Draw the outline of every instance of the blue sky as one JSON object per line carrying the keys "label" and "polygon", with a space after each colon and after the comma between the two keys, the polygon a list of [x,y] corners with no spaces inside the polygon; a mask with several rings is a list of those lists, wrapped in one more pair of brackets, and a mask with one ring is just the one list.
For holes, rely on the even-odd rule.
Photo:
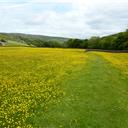
{"label": "blue sky", "polygon": [[24,33],[37,34],[53,36],[71,37],[80,38],[87,38],[93,36],[102,36],[114,33],[125,30],[128,26],[128,0],[0,0],[0,32],[13,32]]}

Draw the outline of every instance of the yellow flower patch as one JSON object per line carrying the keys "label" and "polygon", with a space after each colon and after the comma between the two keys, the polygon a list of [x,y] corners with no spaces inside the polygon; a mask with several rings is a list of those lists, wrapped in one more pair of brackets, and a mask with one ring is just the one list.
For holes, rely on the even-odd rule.
{"label": "yellow flower patch", "polygon": [[65,93],[62,88],[61,84],[65,78],[70,77],[71,73],[78,67],[82,67],[80,65],[84,64],[87,57],[83,50],[69,49],[59,49],[37,48],[0,48],[0,127],[11,128],[32,128],[32,124],[31,126],[27,121],[27,119],[34,115],[36,112],[36,108],[40,105],[42,105],[42,111],[46,112],[46,104],[50,102],[55,102],[57,98],[58,98],[62,97]]}

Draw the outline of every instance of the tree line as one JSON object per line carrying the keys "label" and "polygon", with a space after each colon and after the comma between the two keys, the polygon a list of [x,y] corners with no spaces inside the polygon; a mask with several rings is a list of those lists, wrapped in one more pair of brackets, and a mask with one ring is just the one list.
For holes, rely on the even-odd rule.
{"label": "tree line", "polygon": [[95,36],[88,39],[70,39],[67,41],[66,41],[63,43],[59,41],[55,41],[51,40],[52,41],[46,40],[41,39],[43,38],[37,38],[25,36],[15,36],[9,37],[7,34],[6,36],[0,35],[0,41],[5,42],[7,42],[7,40],[12,40],[23,43],[30,45],[28,46],[39,47],[43,47],[60,48],[74,48],[91,49],[95,49],[112,50],[128,50],[128,28],[125,32],[121,32],[117,34],[104,37],[97,37]]}
{"label": "tree line", "polygon": [[117,34],[104,37],[92,37],[89,39],[83,39],[85,40],[77,39],[69,39],[65,44],[66,47],[69,48],[79,48],[92,49],[96,49],[111,50],[128,50],[128,30],[124,31],[126,32],[122,32]]}
{"label": "tree line", "polygon": [[53,47],[70,48],[74,48],[91,49],[95,49],[112,50],[128,50],[128,30],[124,31],[126,32],[121,32],[117,34],[103,37],[95,37],[95,36],[88,39],[70,39],[67,41],[63,43],[60,43],[56,41],[50,41],[34,40],[30,40],[32,41],[28,40],[27,43],[27,44],[36,46],[37,47]]}

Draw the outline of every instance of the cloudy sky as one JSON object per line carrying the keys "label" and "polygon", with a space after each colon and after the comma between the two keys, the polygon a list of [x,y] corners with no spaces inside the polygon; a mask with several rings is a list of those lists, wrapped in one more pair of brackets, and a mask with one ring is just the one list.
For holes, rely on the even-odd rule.
{"label": "cloudy sky", "polygon": [[53,36],[71,37],[80,38],[87,38],[91,36],[101,36],[106,35],[125,30],[128,26],[128,0],[0,0],[0,32],[13,32],[24,33],[37,34]]}

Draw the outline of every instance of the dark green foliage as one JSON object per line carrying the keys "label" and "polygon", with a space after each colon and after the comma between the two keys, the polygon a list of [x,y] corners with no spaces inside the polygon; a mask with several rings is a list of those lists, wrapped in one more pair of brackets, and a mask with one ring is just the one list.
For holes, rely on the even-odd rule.
{"label": "dark green foliage", "polygon": [[126,32],[122,32],[117,34],[104,37],[92,37],[89,39],[82,40],[78,39],[71,39],[66,42],[66,47],[73,48],[81,48],[96,49],[112,50],[128,50],[128,30],[124,31]]}
{"label": "dark green foliage", "polygon": [[84,40],[76,39],[69,39],[66,43],[66,47],[71,48],[83,48],[84,46]]}
{"label": "dark green foliage", "polygon": [[91,37],[88,41],[88,48],[96,49],[99,48],[100,37]]}
{"label": "dark green foliage", "polygon": [[84,39],[86,40],[83,40],[82,48],[88,48],[88,39]]}
{"label": "dark green foliage", "polygon": [[36,41],[32,41],[31,43],[33,46],[42,47],[50,47],[55,48],[53,47],[59,48],[57,47],[62,47],[62,44],[56,41],[47,41],[35,40]]}
{"label": "dark green foliage", "polygon": [[111,36],[110,36],[100,39],[99,46],[99,48],[104,49],[114,50],[115,49],[114,46],[115,42],[115,38]]}
{"label": "dark green foliage", "polygon": [[4,39],[0,39],[1,42],[6,42],[6,40]]}

